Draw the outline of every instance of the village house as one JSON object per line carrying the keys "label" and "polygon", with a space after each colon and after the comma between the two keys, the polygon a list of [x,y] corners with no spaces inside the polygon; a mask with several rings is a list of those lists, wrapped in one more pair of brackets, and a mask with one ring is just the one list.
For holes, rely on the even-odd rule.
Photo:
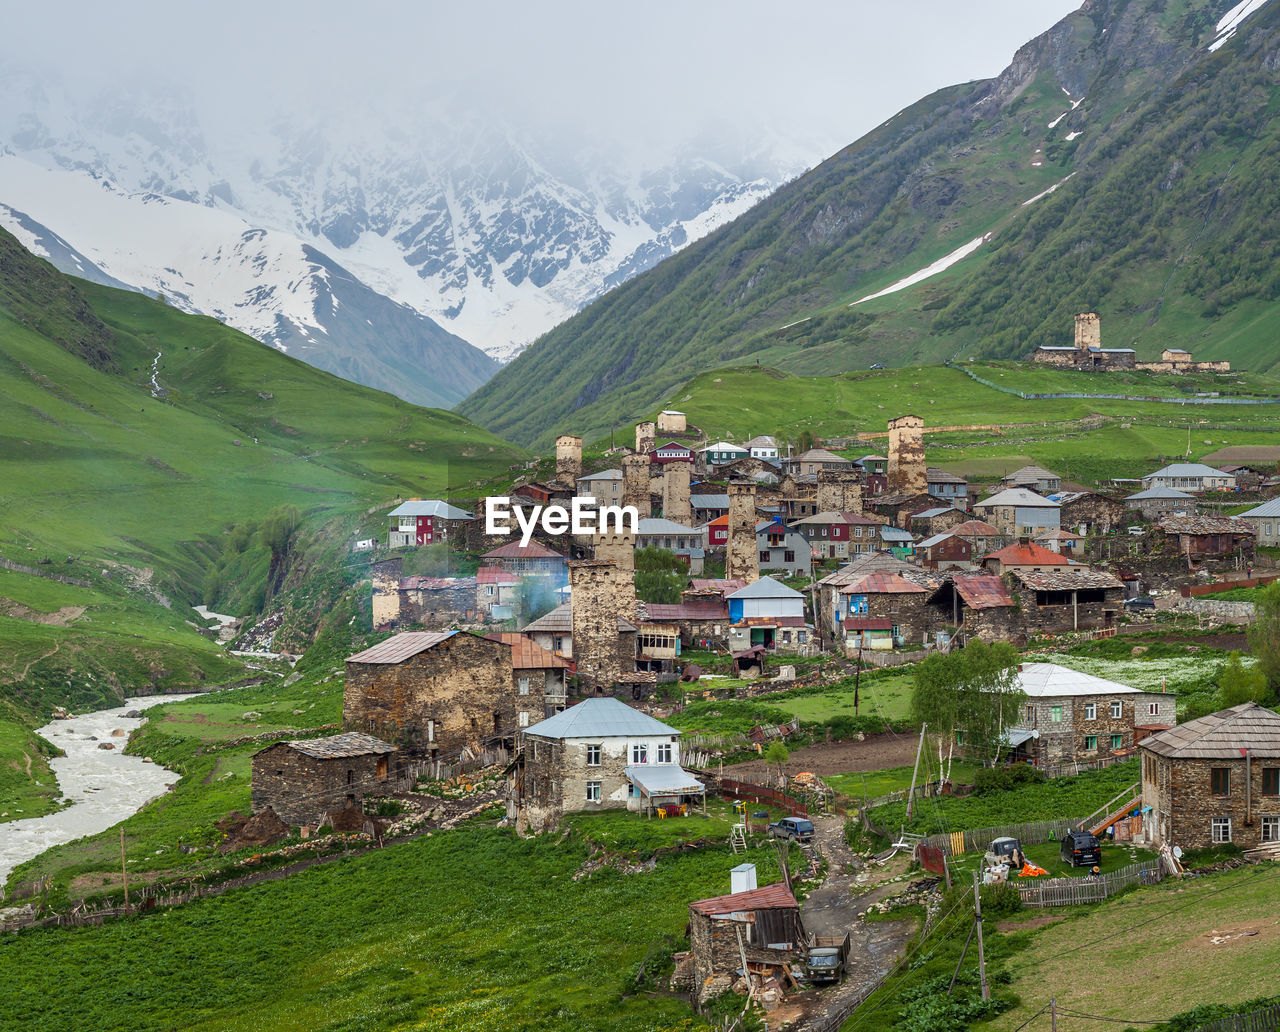
{"label": "village house", "polygon": [[886,476],[889,462],[888,457],[876,454],[869,454],[855,460],[855,465],[869,476]]}
{"label": "village house", "polygon": [[1020,612],[1003,579],[993,574],[979,573],[955,573],[938,587],[928,601],[935,614],[935,621],[945,626],[953,641],[964,642],[977,639],[986,642],[1024,640]]}
{"label": "village house", "polygon": [[687,557],[694,550],[702,551],[703,545],[703,535],[698,529],[680,524],[668,519],[657,517],[637,521],[636,549],[653,548],[665,549]]}
{"label": "village house", "polygon": [[778,444],[774,437],[767,435],[759,435],[749,440],[744,444],[752,458],[771,460],[776,460],[779,456]]}
{"label": "village house", "polygon": [[1100,318],[1097,313],[1079,313],[1075,317],[1075,346],[1040,346],[1032,355],[1032,361],[1059,367],[1095,371],[1105,371],[1115,369],[1133,369],[1136,365],[1136,351],[1128,348],[1101,348]]}
{"label": "village house", "polygon": [[1033,544],[1055,552],[1069,559],[1076,559],[1084,554],[1086,539],[1082,536],[1061,528],[1037,538]]}
{"label": "village house", "polygon": [[371,611],[373,626],[378,630],[418,625],[434,628],[453,622],[469,622],[476,617],[476,578],[435,577],[419,576],[402,577],[402,560],[398,555],[371,565]]}
{"label": "village house", "polygon": [[1280,498],[1274,498],[1240,514],[1238,518],[1252,527],[1256,537],[1256,544],[1260,546],[1275,547],[1280,546]]}
{"label": "village house", "polygon": [[1235,490],[1237,481],[1233,475],[1202,463],[1184,463],[1171,464],[1141,478],[1144,489],[1154,487],[1165,487],[1194,494],[1198,494],[1208,491]]}
{"label": "village house", "polygon": [[729,537],[729,518],[726,514],[714,519],[701,528],[703,536],[703,545],[706,550],[719,552],[726,548]]}
{"label": "village house", "polygon": [[399,775],[395,768],[396,747],[369,735],[357,732],[348,732],[324,738],[278,742],[255,753],[251,760],[251,805],[254,815],[270,808],[288,825],[323,825],[329,812],[351,806],[360,806],[366,796],[385,795],[399,788]]}
{"label": "village house", "polygon": [[968,565],[972,559],[973,547],[969,540],[944,532],[926,539],[915,546],[915,554],[920,560],[923,568],[936,570]]}
{"label": "village house", "polygon": [[668,442],[649,453],[651,464],[664,464],[672,462],[684,462],[693,463],[695,455],[690,448],[675,442]]}
{"label": "village house", "polygon": [[742,865],[751,867],[750,888],[723,896],[691,902],[689,906],[690,967],[694,1002],[698,1004],[729,991],[739,979],[745,957],[748,969],[786,971],[803,957],[806,938],[799,907],[791,891],[781,882],[760,888],[755,887],[754,865]]}
{"label": "village house", "polygon": [[[669,604],[661,603],[645,603],[645,610],[649,621],[674,627],[679,636],[681,645],[706,650],[713,648],[723,649],[728,647],[729,612],[727,603],[722,600],[717,601],[706,599]],[[638,633],[643,653],[644,623]],[[679,655],[680,649],[675,649],[675,657]]]}
{"label": "village house", "polygon": [[915,539],[911,532],[887,525],[881,525],[876,531],[882,549],[887,550],[899,558],[905,558],[914,554],[915,546]]}
{"label": "village house", "polygon": [[1149,692],[1050,663],[1021,664],[1014,685],[1028,696],[1016,728],[1010,729],[1009,740],[1015,759],[1030,761],[1038,768],[1056,768],[1071,764],[1102,765],[1133,755],[1136,728],[1140,734],[1176,724],[1175,695]]}
{"label": "village house", "polygon": [[687,421],[685,413],[675,410],[664,410],[659,413],[656,423],[656,428],[659,433],[667,433],[682,434],[687,432]]}
{"label": "village house", "polygon": [[1222,463],[1217,468],[1234,477],[1237,489],[1251,492],[1259,490],[1265,477],[1264,472],[1257,467],[1233,463]]}
{"label": "village house", "polygon": [[729,498],[727,493],[691,493],[689,500],[694,523],[698,525],[703,525],[722,516],[727,516],[729,509]]}
{"label": "village house", "polygon": [[748,449],[722,441],[721,441],[698,450],[697,454],[706,468],[710,469],[745,458],[750,458],[750,453]]}
{"label": "village house", "polygon": [[814,594],[816,607],[815,619],[824,630],[833,634],[839,639],[843,636],[842,621],[848,617],[860,614],[849,612],[847,597],[843,593],[846,588],[873,572],[885,572],[909,578],[922,577],[923,571],[895,557],[888,552],[874,551],[854,556],[848,564],[818,580],[814,588]]}
{"label": "village house", "polygon": [[1068,570],[1072,572],[1087,570],[1086,565],[1074,565],[1068,557],[1040,545],[1024,541],[1004,547],[983,557],[980,564],[988,571],[1000,575],[1014,571]]}
{"label": "village house", "polygon": [[1126,512],[1123,500],[1087,491],[1055,492],[1049,500],[1058,502],[1060,509],[1060,526],[1072,529],[1081,534],[1109,534],[1126,523]]}
{"label": "village house", "polygon": [[1195,496],[1186,492],[1163,486],[1153,486],[1125,497],[1124,502],[1126,510],[1138,513],[1141,518],[1154,521],[1168,516],[1195,516],[1197,511],[1198,502]]}
{"label": "village house", "polygon": [[661,619],[646,609],[646,617],[638,623],[636,668],[640,671],[651,671],[657,673],[671,673],[677,671],[682,648],[681,628],[677,621]]}
{"label": "village house", "polygon": [[525,625],[522,632],[542,648],[561,658],[568,659],[573,658],[571,603],[564,603]]}
{"label": "village house", "polygon": [[758,522],[755,529],[759,569],[785,572],[787,576],[810,576],[812,568],[812,550],[802,535],[778,519]]}
{"label": "village house", "polygon": [[829,558],[846,559],[855,554],[876,549],[875,529],[881,525],[877,520],[851,513],[835,511],[826,511],[793,521],[791,525],[805,540],[814,556],[821,559]]}
{"label": "village house", "polygon": [[577,478],[577,493],[579,497],[594,499],[598,506],[620,506],[623,502],[623,487],[624,475],[621,469],[612,468]]}
{"label": "village house", "polygon": [[851,627],[846,621],[868,618],[889,621],[891,637],[894,645],[927,641],[932,619],[927,603],[930,592],[925,588],[892,572],[872,572],[840,589],[841,603],[838,612],[842,627]]}
{"label": "village house", "polygon": [[1178,846],[1185,850],[1198,850],[1231,843],[1245,849],[1280,842],[1280,714],[1250,701],[1144,737],[1138,747],[1141,758],[1141,796],[1144,814],[1141,842],[1150,847]]}
{"label": "village house", "polygon": [[468,750],[475,754],[487,745],[509,738],[519,727],[526,726],[542,712],[542,696],[518,695],[510,645],[459,631],[403,632],[347,658],[343,711],[344,728],[363,731],[400,746],[409,755],[448,760]]}
{"label": "village house", "polygon": [[1021,628],[1026,637],[1110,628],[1121,609],[1124,595],[1124,584],[1110,573],[1081,566],[1068,565],[1037,570],[1016,568],[1005,577],[1020,614]]}
{"label": "village house", "polygon": [[476,590],[475,608],[490,619],[496,621],[508,620],[514,618],[520,592],[520,578],[499,566],[483,566],[478,569],[475,580]]}
{"label": "village house", "polygon": [[1060,505],[1025,488],[1009,488],[973,505],[975,514],[998,529],[1001,533],[1014,538],[1022,537],[1033,538],[1060,526]]}
{"label": "village house", "polygon": [[615,699],[591,697],[519,733],[517,757],[509,771],[507,812],[521,834],[555,829],[567,813],[611,809],[650,813],[659,808],[705,805],[705,786],[680,766],[679,731]]}
{"label": "village house", "polygon": [[965,479],[937,468],[929,467],[926,471],[926,489],[929,496],[948,505],[963,509],[967,507],[969,502],[969,485]]}
{"label": "village house", "polygon": [[970,514],[963,510],[950,506],[935,506],[910,514],[907,528],[913,533],[925,538],[950,531],[955,527],[971,520]]}
{"label": "village house", "polygon": [[716,479],[749,479],[763,485],[778,485],[781,477],[781,464],[777,458],[763,459],[752,456],[735,460],[718,467],[715,471]]}
{"label": "village house", "polygon": [[530,481],[513,487],[509,495],[512,509],[522,509],[527,512],[538,506],[555,504],[568,506],[571,502],[575,488],[563,483],[555,482]]}
{"label": "village house", "polygon": [[805,475],[815,475],[822,470],[849,470],[853,468],[853,462],[823,448],[812,448],[797,456],[784,459],[782,463],[783,470],[787,473]]}
{"label": "village house", "polygon": [[1024,488],[1045,496],[1051,495],[1061,490],[1061,477],[1042,467],[1034,465],[1027,465],[1001,478],[1002,489],[1015,488]]}
{"label": "village house", "polygon": [[532,538],[525,546],[517,539],[483,554],[480,558],[485,565],[498,566],[518,577],[547,577],[557,587],[567,583],[567,560],[565,556]]}
{"label": "village house", "polygon": [[424,546],[449,539],[450,534],[455,533],[466,523],[472,520],[472,514],[438,499],[411,499],[394,508],[389,514],[390,528],[388,543],[391,548]]}
{"label": "village house", "polygon": [[1009,542],[1011,535],[1006,535],[990,524],[981,520],[969,520],[950,528],[951,533],[970,542],[973,548],[973,555],[979,557],[1003,547]]}
{"label": "village house", "polygon": [[1158,526],[1165,536],[1168,549],[1191,560],[1237,556],[1242,562],[1251,562],[1256,554],[1255,530],[1249,522],[1235,517],[1217,517],[1203,516],[1185,517],[1173,516],[1161,520]]}
{"label": "village house", "polygon": [[530,714],[528,718],[531,724],[566,708],[569,691],[567,678],[573,667],[568,660],[541,646],[529,635],[522,633],[495,633],[484,635],[487,639],[504,643],[512,647],[512,664],[519,699],[533,698],[542,701],[540,713],[529,707],[520,712]]}
{"label": "village house", "polygon": [[727,596],[730,625],[728,635],[730,651],[737,652],[758,644],[768,649],[782,648],[789,651],[808,644],[808,628],[804,619],[804,595],[766,575]]}

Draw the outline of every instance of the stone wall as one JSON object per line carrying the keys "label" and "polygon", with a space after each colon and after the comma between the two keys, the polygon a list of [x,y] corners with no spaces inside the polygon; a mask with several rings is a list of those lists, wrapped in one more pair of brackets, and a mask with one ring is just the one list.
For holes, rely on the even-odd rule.
{"label": "stone wall", "polygon": [[476,600],[476,578],[457,578],[451,585],[433,588],[408,588],[400,591],[400,610],[398,626],[412,625],[435,629],[478,618]]}
{"label": "stone wall", "polygon": [[1206,372],[1221,373],[1230,372],[1230,362],[1226,361],[1169,362],[1163,361],[1156,362],[1135,362],[1135,368],[1144,371],[1169,374],[1182,374],[1190,372]]}
{"label": "stone wall", "polygon": [[691,464],[683,462],[666,463],[663,472],[663,517],[685,526],[692,525],[692,512],[690,498]]}
{"label": "stone wall", "polygon": [[569,563],[573,645],[574,656],[581,684],[589,691],[610,690],[616,685],[624,668],[624,659],[630,659],[625,668],[629,671],[634,669],[634,650],[629,658],[621,655],[618,618],[634,619],[634,580],[622,575],[615,563],[609,561],[588,560]]}
{"label": "stone wall", "polygon": [[726,489],[729,497],[728,538],[726,548],[725,579],[741,579],[750,583],[759,579],[759,557],[755,527],[757,520],[755,501],[756,489],[755,484],[730,483]]}
{"label": "stone wall", "polygon": [[1216,622],[1228,624],[1250,624],[1256,620],[1255,603],[1197,598],[1178,598],[1174,608],[1180,611],[1195,613]]}
{"label": "stone wall", "polygon": [[1074,607],[1069,598],[1063,603],[1037,604],[1037,592],[1011,577],[1007,579],[1011,594],[1021,611],[1021,622],[1027,636],[1059,634],[1099,629],[1107,625],[1106,610],[1117,612],[1121,609],[1123,588],[1107,589],[1101,601],[1079,601]]}
{"label": "stone wall", "polygon": [[[1155,820],[1144,823],[1144,831],[1150,826],[1153,844],[1158,847],[1166,842],[1186,850],[1212,847],[1212,818],[1219,817],[1231,818],[1231,841],[1245,850],[1261,844],[1262,816],[1280,816],[1280,797],[1262,795],[1263,768],[1277,766],[1277,760],[1253,759],[1248,765],[1251,771],[1251,823],[1246,825],[1245,758],[1195,759],[1173,759],[1143,752],[1143,802],[1155,809]],[[1229,794],[1221,797],[1212,794],[1212,768],[1226,768],[1229,772]]]}
{"label": "stone wall", "polygon": [[344,808],[349,802],[359,806],[366,795],[383,795],[397,787],[390,768],[395,758],[374,753],[358,756],[325,759],[309,756],[282,742],[254,754],[251,763],[251,808],[254,815],[270,807],[284,821],[293,826],[322,824],[328,811]]}
{"label": "stone wall", "polygon": [[927,494],[925,454],[923,443],[923,418],[913,415],[904,415],[888,422],[889,440],[887,473],[890,490],[907,494]]}
{"label": "stone wall", "polygon": [[868,611],[865,615],[871,618],[891,620],[898,628],[898,633],[905,643],[923,643],[935,628],[936,618],[939,614],[927,604],[928,593],[893,594],[882,593],[868,595],[867,601]]}
{"label": "stone wall", "polygon": [[666,433],[684,433],[687,429],[687,419],[685,413],[675,412],[661,412],[658,417],[656,423],[657,430]]}
{"label": "stone wall", "polygon": [[862,475],[857,472],[837,470],[822,470],[817,473],[817,508],[819,512],[835,511],[861,514],[863,510],[863,498]]}
{"label": "stone wall", "polygon": [[[690,950],[693,972],[692,996],[698,1005],[729,990],[738,977],[735,972],[742,968],[741,954],[745,953],[748,964],[788,965],[797,958],[794,951],[773,950],[753,941],[754,924],[715,919],[690,909]],[[739,944],[739,932],[741,932],[741,950]]]}
{"label": "stone wall", "polygon": [[575,489],[577,479],[582,476],[582,438],[571,435],[562,435],[556,438],[556,480]]}
{"label": "stone wall", "polygon": [[1084,351],[1094,347],[1101,348],[1100,316],[1097,312],[1078,313],[1075,317],[1075,347]]}
{"label": "stone wall", "polygon": [[[623,482],[621,505],[626,506],[634,506],[637,510],[639,519],[649,518],[652,514],[650,495],[650,461],[647,453],[624,456],[622,460]],[[671,463],[666,465],[679,465],[688,467],[686,463]]]}
{"label": "stone wall", "polygon": [[372,590],[372,625],[375,630],[394,625],[400,619],[400,604],[399,583],[402,577],[402,558],[397,556],[372,564],[371,570]]}
{"label": "stone wall", "polygon": [[346,729],[363,731],[397,745],[409,755],[451,757],[468,747],[478,751],[481,742],[497,735],[512,735],[518,727],[517,709],[528,713],[530,722],[540,718],[541,697],[517,696],[510,646],[465,633],[459,633],[397,664],[347,662],[342,721]]}
{"label": "stone wall", "polygon": [[635,452],[646,455],[655,449],[657,428],[656,421],[641,421],[635,427]]}
{"label": "stone wall", "polygon": [[592,539],[594,560],[613,562],[624,578],[634,578],[636,537],[628,531],[616,532],[612,531],[605,533],[597,533]]}

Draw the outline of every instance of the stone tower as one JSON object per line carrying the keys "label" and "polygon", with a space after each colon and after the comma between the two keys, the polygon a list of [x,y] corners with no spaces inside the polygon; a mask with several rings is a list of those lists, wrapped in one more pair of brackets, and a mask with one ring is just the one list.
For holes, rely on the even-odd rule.
{"label": "stone tower", "polygon": [[692,514],[690,496],[691,464],[686,462],[668,462],[663,466],[663,517],[685,526],[692,526]]}
{"label": "stone tower", "polygon": [[623,480],[622,505],[636,507],[640,519],[649,518],[652,513],[650,490],[650,460],[647,452],[638,454],[624,456],[622,460]]}
{"label": "stone tower", "polygon": [[890,490],[909,495],[925,494],[927,490],[925,456],[923,442],[923,418],[913,415],[904,415],[888,422],[889,440],[887,475]]}
{"label": "stone tower", "polygon": [[598,531],[592,536],[593,559],[612,562],[630,585],[632,604],[629,609],[634,610],[634,586],[636,537],[628,529],[616,530],[611,521],[609,527],[606,531]]}
{"label": "stone tower", "polygon": [[1100,320],[1099,314],[1094,312],[1078,313],[1075,317],[1075,345],[1077,349],[1084,350],[1101,347]]}
{"label": "stone tower", "polygon": [[820,470],[817,474],[817,488],[816,505],[819,512],[837,511],[858,514],[863,513],[863,490],[861,476],[858,472],[842,470]]}
{"label": "stone tower", "polygon": [[[622,589],[624,577],[613,561],[597,560],[572,561],[568,564],[571,590],[571,616],[574,656],[580,681],[591,692],[600,689],[607,690],[616,685],[623,670],[618,623],[619,616],[634,619],[634,600],[629,613],[622,610],[628,596]],[[631,586],[630,599],[635,599],[630,578],[624,578]]]}
{"label": "stone tower", "polygon": [[759,555],[757,547],[755,528],[757,521],[755,506],[756,485],[752,483],[731,482],[727,489],[729,500],[728,527],[728,538],[726,548],[725,579],[741,579],[750,583],[759,579]]}
{"label": "stone tower", "polygon": [[375,630],[392,625],[399,620],[401,612],[399,586],[402,575],[402,558],[398,556],[373,564],[371,568],[372,592],[372,622]]}
{"label": "stone tower", "polygon": [[642,454],[647,454],[656,448],[656,439],[657,427],[655,421],[642,421],[637,424],[635,430],[635,452]]}
{"label": "stone tower", "polygon": [[561,435],[556,438],[556,480],[571,487],[575,485],[577,478],[582,475],[582,438],[571,435]]}

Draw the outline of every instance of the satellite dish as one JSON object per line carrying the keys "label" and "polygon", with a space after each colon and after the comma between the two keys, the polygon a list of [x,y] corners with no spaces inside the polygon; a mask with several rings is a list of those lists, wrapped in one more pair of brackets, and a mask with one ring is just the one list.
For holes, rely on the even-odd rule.
{"label": "satellite dish", "polygon": [[1182,847],[1174,846],[1172,850],[1173,855],[1176,859],[1180,860],[1183,854]]}

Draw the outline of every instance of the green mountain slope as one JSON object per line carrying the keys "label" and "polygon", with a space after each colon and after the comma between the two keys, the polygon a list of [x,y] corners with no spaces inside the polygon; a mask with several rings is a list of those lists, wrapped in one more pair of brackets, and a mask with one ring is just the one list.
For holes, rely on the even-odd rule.
{"label": "green mountain slope", "polygon": [[[1280,213],[1274,175],[1280,8],[1268,4],[1247,19],[1233,39],[1215,53],[1206,49],[1228,0],[1103,0],[1087,5],[1023,48],[997,79],[949,88],[920,101],[724,228],[605,296],[542,338],[457,409],[514,441],[544,444],[559,430],[597,435],[660,404],[681,383],[709,367],[759,361],[788,371],[817,374],[888,364],[934,362],[956,355],[1014,357],[1045,343],[1069,343],[1073,313],[1093,308],[1103,315],[1104,343],[1134,345],[1145,358],[1172,344],[1260,371],[1280,365],[1264,331],[1276,293],[1270,268]],[[982,237],[987,241],[945,271],[898,293],[862,300]]]}

